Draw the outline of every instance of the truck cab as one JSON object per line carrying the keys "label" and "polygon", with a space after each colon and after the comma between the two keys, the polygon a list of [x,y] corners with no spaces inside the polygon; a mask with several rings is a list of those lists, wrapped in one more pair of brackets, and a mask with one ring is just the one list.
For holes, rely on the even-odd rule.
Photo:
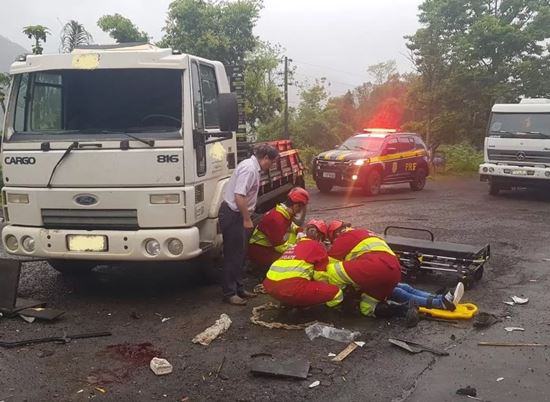
{"label": "truck cab", "polygon": [[[2,152],[4,216],[7,224],[2,230],[2,241],[7,252],[14,255],[45,258],[59,271],[87,270],[101,262],[188,260],[211,250],[220,251],[222,239],[218,226],[218,211],[225,185],[238,162],[238,146],[235,133],[238,123],[237,99],[230,91],[227,75],[222,63],[149,45],[133,46],[95,46],[74,50],[71,54],[27,55],[13,64],[10,72],[13,78],[5,118]],[[296,150],[288,150],[296,164],[273,168],[279,174],[275,183],[270,176],[263,178],[264,197],[272,190],[282,194],[294,185],[302,172]]]}
{"label": "truck cab", "polygon": [[313,162],[314,179],[320,192],[330,192],[334,186],[361,188],[368,195],[378,195],[383,184],[391,184],[408,183],[413,191],[419,191],[424,188],[429,171],[429,167],[426,146],[418,134],[386,129],[365,129],[365,133],[359,133],[349,138],[334,150],[323,152],[316,157]]}
{"label": "truck cab", "polygon": [[498,195],[501,190],[506,190],[517,187],[546,187],[550,185],[550,99],[523,99],[519,104],[495,104],[492,109],[484,146],[484,161],[479,168],[480,180],[488,182],[490,195]]}

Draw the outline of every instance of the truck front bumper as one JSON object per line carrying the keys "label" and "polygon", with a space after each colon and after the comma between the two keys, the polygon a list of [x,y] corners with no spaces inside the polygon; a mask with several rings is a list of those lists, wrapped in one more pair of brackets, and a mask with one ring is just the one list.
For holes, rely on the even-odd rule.
{"label": "truck front bumper", "polygon": [[[2,241],[5,249],[9,254],[50,259],[66,259],[104,261],[163,261],[186,260],[196,257],[202,253],[199,240],[199,231],[198,227],[125,231],[96,230],[92,231],[80,230],[63,230],[7,225],[2,229]],[[81,236],[81,244],[86,242],[87,236],[105,236],[107,249],[103,251],[69,251],[68,235]],[[148,254],[145,248],[146,242],[153,239],[160,243],[160,253],[155,256]],[[179,239],[183,245],[183,251],[177,255],[171,253],[168,249],[168,242],[172,239]],[[22,246],[22,240],[27,236],[34,240],[34,251],[26,251]],[[17,240],[17,247],[10,249],[6,243],[6,239],[10,236],[14,236]]]}
{"label": "truck front bumper", "polygon": [[484,163],[479,166],[480,181],[486,181],[493,180],[506,185],[515,186],[546,185],[550,185],[550,168],[544,167],[519,166],[513,165],[506,165],[491,163]]}

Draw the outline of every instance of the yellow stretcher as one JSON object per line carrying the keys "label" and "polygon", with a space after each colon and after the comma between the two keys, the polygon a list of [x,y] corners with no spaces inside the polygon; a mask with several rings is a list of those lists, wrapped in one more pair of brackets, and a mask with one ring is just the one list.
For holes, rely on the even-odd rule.
{"label": "yellow stretcher", "polygon": [[475,304],[469,303],[457,304],[455,311],[453,311],[438,309],[432,309],[421,307],[419,308],[419,312],[436,318],[451,319],[471,319],[478,312],[478,308]]}

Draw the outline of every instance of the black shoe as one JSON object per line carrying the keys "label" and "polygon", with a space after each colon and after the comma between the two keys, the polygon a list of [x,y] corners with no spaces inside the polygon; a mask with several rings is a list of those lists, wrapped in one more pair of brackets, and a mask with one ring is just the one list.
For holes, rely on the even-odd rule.
{"label": "black shoe", "polygon": [[388,302],[383,302],[377,303],[374,312],[375,317],[380,318],[403,317],[407,314],[408,304],[401,304],[390,301]]}
{"label": "black shoe", "polygon": [[442,298],[442,302],[445,310],[452,311],[456,310],[456,306],[453,301],[453,295],[451,292],[447,292],[447,294],[443,295]]}

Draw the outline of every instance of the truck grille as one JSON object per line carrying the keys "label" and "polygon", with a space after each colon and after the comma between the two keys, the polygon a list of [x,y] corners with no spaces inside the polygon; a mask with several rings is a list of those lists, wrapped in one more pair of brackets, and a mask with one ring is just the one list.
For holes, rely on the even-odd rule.
{"label": "truck grille", "polygon": [[351,161],[331,161],[319,159],[317,162],[318,166],[325,171],[331,171],[329,170],[340,171],[346,168],[351,165]]}
{"label": "truck grille", "polygon": [[139,229],[137,214],[137,210],[106,210],[58,209],[42,209],[41,212],[44,228],[53,229],[106,230],[134,230]]}
{"label": "truck grille", "polygon": [[510,162],[516,164],[526,165],[533,164],[550,164],[550,152],[538,151],[524,151],[506,150],[488,149],[488,156],[490,161],[503,162]]}

